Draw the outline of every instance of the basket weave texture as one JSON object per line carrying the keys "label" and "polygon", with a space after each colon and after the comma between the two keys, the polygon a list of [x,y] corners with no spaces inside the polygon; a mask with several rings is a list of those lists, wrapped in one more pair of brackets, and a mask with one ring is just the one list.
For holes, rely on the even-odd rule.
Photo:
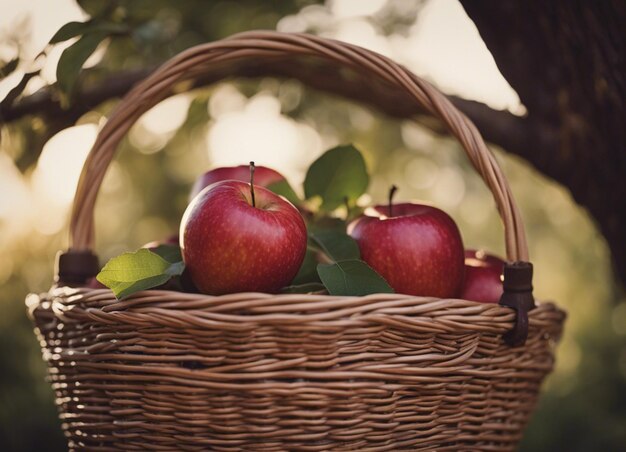
{"label": "basket weave texture", "polygon": [[[42,295],[28,295],[27,304],[39,337],[70,449],[95,451],[122,450],[324,451],[471,450],[514,450],[535,404],[542,380],[552,370],[555,346],[566,314],[548,302],[529,312],[529,338],[523,346],[509,347],[501,336],[512,328],[516,315],[512,309],[497,305],[394,294],[347,297],[316,295],[277,295],[253,293],[212,296],[153,290],[142,292],[119,302],[109,290],[57,287]],[[143,113],[176,90],[177,83],[209,74],[237,74],[236,61],[253,58],[271,64],[309,58],[351,69],[357,76],[410,96],[421,108],[439,118],[459,140],[475,167],[492,192],[504,224],[508,260],[528,261],[524,229],[504,174],[473,125],[438,90],[389,59],[355,46],[313,36],[270,32],[250,32],[190,49],[169,61],[133,89],[120,103],[101,132],[83,168],[72,213],[70,241],[72,251],[93,250],[93,212],[97,192],[120,139]]]}

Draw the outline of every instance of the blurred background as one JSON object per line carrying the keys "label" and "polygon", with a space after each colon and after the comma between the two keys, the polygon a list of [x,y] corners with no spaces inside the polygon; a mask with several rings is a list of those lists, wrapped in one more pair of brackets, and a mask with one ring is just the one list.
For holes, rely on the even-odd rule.
{"label": "blurred background", "polygon": [[[459,145],[450,137],[434,132],[428,123],[394,119],[373,109],[308,88],[298,81],[263,78],[256,80],[231,80],[170,97],[142,117],[125,139],[105,179],[97,207],[97,251],[102,261],[176,232],[194,178],[211,167],[246,163],[251,160],[284,173],[295,187],[300,187],[306,168],[325,148],[353,141],[365,154],[372,179],[369,194],[361,202],[383,201],[392,182],[400,187],[396,200],[425,199],[449,212],[461,228],[466,247],[482,248],[504,255],[503,232],[491,195],[473,171]],[[121,26],[102,39],[85,63],[82,83],[106,83],[111,74],[150,68],[191,45],[218,39],[243,30],[258,28],[309,32],[350,42],[387,54],[429,80],[445,92],[521,116],[526,109],[500,72],[473,23],[457,0],[329,0],[323,3],[310,1],[128,1],[110,2],[59,0],[0,1],[0,61],[10,62],[19,57],[15,70],[0,80],[0,100],[29,74],[22,95],[27,96],[56,81],[56,69],[63,52],[76,38],[51,46],[46,43],[66,23],[101,16]],[[587,212],[573,201],[569,191],[536,171],[525,161],[493,146],[521,208],[526,225],[535,272],[536,298],[555,301],[570,313],[553,375],[545,382],[544,393],[520,450],[549,451],[626,450],[626,299],[613,277],[608,246]],[[72,121],[28,115],[1,125],[0,160],[0,451],[62,451],[65,445],[39,349],[23,303],[26,293],[46,291],[51,284],[55,252],[66,247],[69,212],[80,169],[101,125],[117,101],[112,98],[80,112]],[[59,97],[69,109],[77,99]]]}

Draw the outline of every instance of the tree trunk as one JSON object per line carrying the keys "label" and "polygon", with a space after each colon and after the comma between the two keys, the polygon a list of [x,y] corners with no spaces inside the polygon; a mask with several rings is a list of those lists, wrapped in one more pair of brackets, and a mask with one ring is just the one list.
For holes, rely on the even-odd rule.
{"label": "tree trunk", "polygon": [[622,283],[626,285],[626,75],[625,52],[626,4],[623,0],[571,1],[461,0],[464,8],[477,27],[503,75],[517,92],[527,109],[529,127],[557,131],[553,148],[539,153],[530,149],[522,153],[537,169],[568,187],[577,202],[588,209],[606,238],[612,253],[615,271]]}

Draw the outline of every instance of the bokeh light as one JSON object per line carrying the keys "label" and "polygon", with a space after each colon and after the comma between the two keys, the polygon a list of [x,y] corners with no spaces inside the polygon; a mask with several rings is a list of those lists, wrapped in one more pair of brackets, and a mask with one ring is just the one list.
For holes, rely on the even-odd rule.
{"label": "bokeh light", "polygon": [[310,126],[293,120],[281,114],[281,102],[275,97],[265,93],[258,94],[246,101],[233,90],[223,90],[218,93],[218,98],[210,104],[211,115],[216,118],[207,135],[207,141],[210,159],[215,166],[232,166],[254,161],[258,165],[274,168],[291,180],[302,182],[304,170],[311,161],[322,152],[322,144],[318,133]]}
{"label": "bokeh light", "polygon": [[64,207],[72,202],[82,167],[89,151],[95,141],[97,133],[97,127],[91,123],[68,128],[58,133],[49,140],[44,147],[33,175],[33,189],[37,198],[42,198],[46,203],[50,203],[57,207]]}

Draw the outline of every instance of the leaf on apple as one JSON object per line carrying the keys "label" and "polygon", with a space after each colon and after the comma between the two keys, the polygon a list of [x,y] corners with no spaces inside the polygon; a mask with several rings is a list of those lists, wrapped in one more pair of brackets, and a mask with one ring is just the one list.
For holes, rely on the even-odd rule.
{"label": "leaf on apple", "polygon": [[308,169],[304,183],[305,199],[320,197],[322,201],[321,209],[331,211],[344,204],[347,200],[353,202],[366,191],[369,181],[366,165],[362,155],[353,145],[345,145],[330,149],[315,161]]}
{"label": "leaf on apple", "polygon": [[[97,280],[112,290],[117,299],[123,299],[137,292],[160,286],[173,277],[181,275],[184,269],[183,261],[170,262],[158,254],[147,249],[141,249],[133,253],[126,253],[111,259],[97,276]],[[172,256],[171,252],[164,254]]]}
{"label": "leaf on apple", "polygon": [[[292,285],[301,285],[309,283],[319,283],[320,281],[317,269],[317,264],[322,262],[356,259],[360,259],[360,252],[357,244],[351,237],[346,234],[344,225],[343,229],[316,229],[309,234],[309,245],[306,252],[305,257],[299,271],[292,281]],[[326,255],[328,259],[321,259],[321,253]]]}
{"label": "leaf on apple", "polygon": [[319,231],[309,234],[309,236],[314,243],[331,259],[336,262],[339,261],[360,259],[360,252],[357,244],[355,240],[344,232],[329,230],[325,231]]}
{"label": "leaf on apple", "polygon": [[291,186],[287,180],[282,180],[273,183],[267,186],[269,190],[278,195],[282,196],[292,203],[292,204],[297,205],[301,203],[300,199]]}
{"label": "leaf on apple", "polygon": [[332,264],[319,264],[317,268],[320,278],[330,295],[351,296],[362,296],[375,293],[395,293],[389,285],[384,279],[363,261],[353,259],[336,262]]}
{"label": "leaf on apple", "polygon": [[162,244],[154,248],[148,250],[158,255],[168,262],[173,263],[181,262],[183,260],[180,247],[178,245],[170,244]]}

